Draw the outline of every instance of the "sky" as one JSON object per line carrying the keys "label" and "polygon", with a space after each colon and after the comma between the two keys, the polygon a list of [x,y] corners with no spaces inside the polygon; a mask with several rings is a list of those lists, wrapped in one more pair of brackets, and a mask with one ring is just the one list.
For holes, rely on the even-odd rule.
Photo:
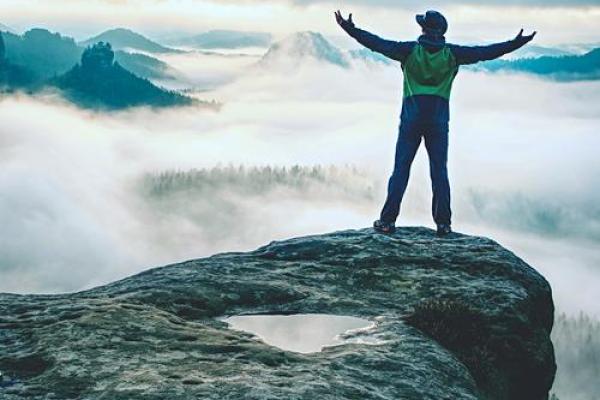
{"label": "sky", "polygon": [[521,27],[539,31],[538,44],[555,44],[597,41],[597,22],[600,17],[600,0],[567,1],[563,0],[541,1],[496,0],[486,1],[463,0],[455,2],[434,0],[425,5],[419,1],[366,0],[336,1],[314,0],[212,0],[0,0],[0,22],[20,31],[33,27],[44,27],[54,31],[59,31],[81,40],[113,27],[120,26],[132,28],[155,38],[184,34],[193,34],[212,29],[233,29],[267,31],[281,36],[296,31],[311,30],[331,34],[341,33],[333,21],[333,11],[338,8],[345,12],[352,12],[358,25],[391,38],[412,38],[418,34],[418,27],[414,21],[414,15],[425,11],[424,7],[440,9],[450,21],[448,39],[452,41],[491,41],[511,38]]}

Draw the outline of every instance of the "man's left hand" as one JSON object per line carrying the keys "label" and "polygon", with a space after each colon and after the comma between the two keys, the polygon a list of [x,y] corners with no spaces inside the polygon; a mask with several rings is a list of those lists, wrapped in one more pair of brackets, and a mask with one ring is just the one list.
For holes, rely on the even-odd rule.
{"label": "man's left hand", "polygon": [[530,42],[534,38],[537,33],[536,31],[529,35],[523,35],[524,30],[522,28],[519,33],[515,39],[516,40],[521,42],[526,43]]}

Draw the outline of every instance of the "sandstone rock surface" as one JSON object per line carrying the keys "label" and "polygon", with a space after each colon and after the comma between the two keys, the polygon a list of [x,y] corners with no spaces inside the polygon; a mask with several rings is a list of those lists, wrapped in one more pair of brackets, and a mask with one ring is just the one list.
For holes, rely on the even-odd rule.
{"label": "sandstone rock surface", "polygon": [[[370,229],[344,231],[274,242],[249,253],[228,253],[149,270],[111,284],[79,293],[59,295],[26,295],[0,294],[0,369],[9,383],[0,388],[0,398],[7,400],[54,399],[391,399],[417,400],[466,399],[546,400],[556,371],[550,334],[554,312],[550,286],[542,276],[515,255],[489,239],[456,234],[446,239],[437,239],[433,231],[423,228],[402,228],[393,236],[377,235]],[[320,313],[357,316],[377,322],[374,333],[383,344],[375,345],[347,344],[311,354],[290,353],[267,345],[247,333],[231,330],[215,317],[261,313]]]}

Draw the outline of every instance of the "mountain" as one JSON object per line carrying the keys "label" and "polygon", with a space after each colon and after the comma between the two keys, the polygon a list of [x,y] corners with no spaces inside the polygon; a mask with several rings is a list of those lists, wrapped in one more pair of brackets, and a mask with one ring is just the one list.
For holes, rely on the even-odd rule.
{"label": "mountain", "polygon": [[80,43],[81,45],[86,46],[101,42],[110,43],[115,50],[134,50],[150,53],[170,53],[181,52],[178,50],[169,48],[161,45],[139,34],[128,29],[120,28],[110,30],[106,31],[96,36],[86,40]]}
{"label": "mountain", "polygon": [[82,50],[78,47],[73,39],[68,37],[62,36],[58,33],[52,33],[44,29],[31,29],[22,35],[18,35],[10,33],[3,33],[6,49],[6,58],[11,64],[19,66],[29,71],[35,80],[39,81],[47,79],[67,71],[79,60]]}
{"label": "mountain", "polygon": [[397,61],[391,59],[379,53],[370,50],[366,48],[359,48],[361,49],[350,50],[349,54],[352,59],[356,59],[374,63],[377,63],[387,65],[397,65]]}
{"label": "mountain", "polygon": [[564,49],[570,52],[575,55],[581,55],[600,47],[600,42],[589,42],[585,43],[569,43],[560,45],[560,48]]}
{"label": "mountain", "polygon": [[[550,285],[536,270],[492,240],[458,234],[438,240],[434,231],[423,228],[400,228],[395,236],[376,235],[372,229],[351,230],[278,241],[247,253],[227,253],[153,269],[111,284],[78,293],[53,295],[30,295],[0,294],[2,341],[0,363],[10,400],[73,399],[208,399],[270,399],[274,400],[351,399],[377,400],[408,399],[444,399],[547,400],[556,368],[550,334],[553,325],[554,309]],[[315,314],[361,317],[372,324],[371,328],[345,332],[342,343],[308,355],[280,349],[251,334],[229,328],[222,316],[266,314]]]}
{"label": "mountain", "polygon": [[290,64],[295,65],[299,62],[312,60],[335,65],[347,69],[350,65],[346,56],[343,52],[329,42],[319,33],[306,31],[295,33],[272,45],[267,52],[261,59],[260,64],[265,65],[282,64]]}
{"label": "mountain", "polygon": [[6,57],[6,51],[4,39],[4,33],[0,32],[0,92],[10,91],[14,89],[19,89],[27,86],[32,82],[32,78],[29,72],[18,66],[13,65]]}
{"label": "mountain", "polygon": [[1,23],[0,24],[0,32],[7,32],[14,33],[14,30],[11,28]]}
{"label": "mountain", "polygon": [[577,55],[570,50],[557,47],[549,47],[529,44],[521,48],[508,55],[511,59],[532,58],[536,58],[546,56],[554,57],[565,56]]}
{"label": "mountain", "polygon": [[496,60],[480,64],[478,68],[489,71],[516,71],[529,73],[562,81],[583,80],[596,80],[600,79],[600,47],[583,55],[571,56],[551,57],[547,56],[531,59],[503,60]]}
{"label": "mountain", "polygon": [[18,66],[13,65],[4,60],[0,60],[0,93],[5,92],[10,92],[14,90],[29,88],[32,82],[32,78],[28,71]]}
{"label": "mountain", "polygon": [[235,49],[247,47],[267,47],[271,44],[272,38],[271,34],[262,32],[252,32],[229,30],[213,30],[194,36],[180,39],[176,43],[183,46],[187,46],[202,49],[214,49],[218,48],[231,49]]}
{"label": "mountain", "polygon": [[[73,39],[56,33],[52,33],[44,29],[33,29],[22,35],[18,35],[10,33],[3,33],[6,49],[6,58],[12,64],[28,71],[35,82],[42,82],[46,80],[65,73],[79,62],[84,49],[78,46]],[[137,75],[145,78],[166,80],[174,77],[177,73],[169,65],[157,59],[141,54],[132,54],[121,51],[117,51],[114,58],[123,66]]]}
{"label": "mountain", "polygon": [[192,99],[175,92],[165,90],[156,86],[149,81],[138,77],[122,67],[119,63],[114,61],[116,55],[109,44],[101,42],[87,48],[82,55],[80,63],[64,74],[52,80],[52,84],[62,90],[67,98],[80,106],[92,108],[119,109],[137,106],[148,106],[159,107],[185,105],[192,104]]}
{"label": "mountain", "polygon": [[162,61],[147,55],[138,53],[130,53],[122,51],[115,51],[115,60],[122,66],[128,70],[141,77],[149,79],[164,80],[171,80],[177,78],[178,72],[168,64]]}

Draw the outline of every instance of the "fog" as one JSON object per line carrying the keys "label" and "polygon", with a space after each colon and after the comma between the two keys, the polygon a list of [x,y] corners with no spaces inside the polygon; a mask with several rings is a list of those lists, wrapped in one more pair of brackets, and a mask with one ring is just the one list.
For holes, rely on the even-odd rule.
{"label": "fog", "polygon": [[583,314],[576,316],[567,316],[563,314],[556,318],[552,334],[552,340],[554,344],[556,357],[558,362],[558,372],[553,389],[560,399],[579,400],[588,400],[597,398],[598,388],[598,376],[600,376],[600,322],[589,318]]}
{"label": "fog", "polygon": [[[2,292],[51,292],[76,290],[122,277],[150,266],[232,249],[249,249],[271,239],[319,231],[366,226],[376,217],[385,194],[384,185],[391,169],[398,122],[401,75],[398,68],[356,62],[350,70],[309,60],[298,66],[286,62],[257,66],[255,56],[195,54],[171,56],[167,61],[182,72],[198,98],[223,102],[220,112],[191,107],[159,111],[146,109],[106,114],[79,110],[55,97],[5,96],[0,103],[0,185],[1,245]],[[457,230],[496,236],[549,276],[556,277],[555,292],[565,309],[600,314],[590,295],[577,291],[578,301],[571,301],[571,288],[598,284],[596,244],[600,238],[600,208],[597,203],[600,180],[600,161],[597,157],[600,85],[596,82],[559,84],[521,75],[493,75],[462,71],[457,79],[452,106],[450,168],[454,199],[455,223]],[[230,210],[192,196],[176,202],[180,215],[208,210],[209,220],[157,220],[152,202],[140,193],[139,182],[144,176],[173,170],[208,169],[217,165],[274,166],[352,165],[361,173],[356,179],[358,188],[372,186],[372,195],[349,199],[338,196],[326,213],[319,201],[330,198],[326,187],[308,198],[289,187],[282,187],[283,194],[270,198],[268,194],[227,198],[232,207],[246,210],[235,220],[215,225],[219,214],[227,215]],[[429,213],[429,187],[426,155],[422,148],[416,160],[400,223],[431,224]],[[173,249],[163,243],[163,235],[172,236]],[[190,235],[181,245],[176,238],[181,234]],[[211,235],[199,234],[210,226]],[[227,191],[225,183],[218,190]]]}

